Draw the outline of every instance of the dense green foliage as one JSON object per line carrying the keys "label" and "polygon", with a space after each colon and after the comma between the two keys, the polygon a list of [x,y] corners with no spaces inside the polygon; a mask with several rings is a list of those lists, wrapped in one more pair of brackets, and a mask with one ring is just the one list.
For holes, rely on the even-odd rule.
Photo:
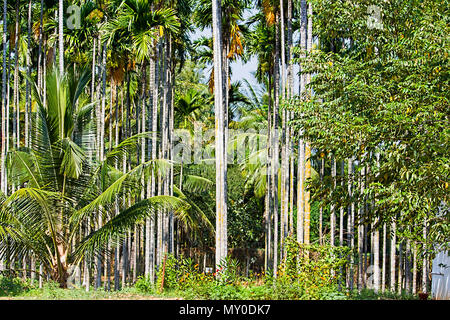
{"label": "dense green foliage", "polygon": [[[313,1],[315,10],[314,29],[320,40],[318,47],[301,60],[305,67],[302,72],[314,74],[310,86],[315,96],[297,101],[294,108],[301,116],[294,121],[295,125],[304,129],[304,137],[328,157],[339,159],[353,158],[356,162],[356,170],[353,176],[354,189],[351,199],[346,191],[347,176],[337,176],[337,188],[333,188],[333,181],[329,178],[325,187],[317,183],[310,185],[326,204],[332,200],[347,207],[351,201],[373,203],[364,219],[368,222],[390,222],[396,219],[400,234],[421,243],[447,244],[449,239],[449,210],[438,208],[449,201],[449,193],[450,155],[448,145],[450,137],[449,124],[449,31],[448,16],[441,9],[447,5],[447,1],[393,1],[383,2],[369,1],[345,3],[319,0]],[[374,27],[366,22],[372,17],[368,15],[369,5],[376,5],[380,13],[382,27]],[[364,193],[355,185],[364,167],[366,183]],[[424,240],[422,231],[424,220],[429,228],[428,238]],[[349,169],[345,160],[345,172]]]}
{"label": "dense green foliage", "polygon": [[[449,36],[448,0],[337,1],[333,0],[264,0],[253,3],[247,0],[79,0],[80,24],[74,27],[65,1],[28,1],[28,11],[22,2],[5,2],[3,22],[1,115],[0,192],[0,274],[17,276],[24,271],[23,279],[0,276],[0,296],[40,297],[45,299],[88,298],[91,283],[96,291],[91,298],[121,297],[104,292],[112,289],[133,295],[176,296],[193,299],[412,299],[415,293],[429,289],[431,261],[435,252],[450,244],[449,177],[450,173]],[[237,62],[256,61],[254,79],[233,80]],[[55,287],[72,286],[67,293]]]}

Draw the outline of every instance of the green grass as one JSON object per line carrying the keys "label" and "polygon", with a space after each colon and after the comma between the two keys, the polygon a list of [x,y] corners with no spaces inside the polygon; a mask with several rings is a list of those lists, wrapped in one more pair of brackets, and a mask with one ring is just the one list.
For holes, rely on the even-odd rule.
{"label": "green grass", "polygon": [[0,299],[43,300],[129,300],[164,299],[176,299],[178,297],[172,293],[166,293],[162,295],[158,295],[152,292],[145,292],[135,287],[126,287],[119,291],[106,291],[102,288],[96,290],[92,289],[88,292],[83,288],[61,289],[57,283],[52,281],[44,282],[42,288],[39,288],[36,280],[33,285],[29,280],[24,281],[22,278],[12,278],[0,276]]}
{"label": "green grass", "polygon": [[[88,293],[84,288],[62,289],[53,281],[45,282],[42,288],[38,287],[36,280],[33,284],[28,280],[0,276],[0,299],[39,300],[155,300],[183,299],[196,300],[290,300],[297,299],[295,289],[288,286],[251,282],[230,284],[230,283],[219,284],[215,282],[200,282],[196,285],[182,288],[167,288],[161,293],[157,284],[153,285],[141,277],[134,287],[125,287],[119,291],[106,291],[102,288],[96,290],[92,289]],[[332,291],[322,296],[323,300],[418,300],[417,296],[404,292],[400,294],[388,292],[377,293],[369,289],[364,289],[359,292],[357,290],[347,293]]]}
{"label": "green grass", "polygon": [[362,289],[361,292],[355,291],[351,292],[349,298],[352,300],[417,300],[419,299],[417,295],[414,295],[406,292],[402,292],[401,294],[390,292],[375,293],[375,291],[371,289]]}

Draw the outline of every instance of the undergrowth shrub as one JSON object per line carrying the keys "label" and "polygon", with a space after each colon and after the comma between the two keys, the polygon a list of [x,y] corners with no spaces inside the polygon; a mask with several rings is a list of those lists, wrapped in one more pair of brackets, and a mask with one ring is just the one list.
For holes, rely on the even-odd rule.
{"label": "undergrowth shrub", "polygon": [[4,276],[0,276],[0,296],[15,296],[20,295],[32,289],[32,285],[31,285],[30,281],[19,278],[8,277]]}
{"label": "undergrowth shrub", "polygon": [[345,268],[350,249],[337,247],[299,244],[291,236],[285,240],[285,258],[280,265],[275,278],[271,272],[250,278],[246,278],[239,274],[239,261],[226,257],[219,265],[213,274],[206,274],[200,271],[198,264],[194,263],[192,259],[181,257],[177,259],[172,255],[168,255],[165,260],[165,267],[161,266],[158,271],[156,284],[152,285],[148,279],[140,278],[136,284],[136,288],[144,292],[156,292],[161,293],[165,290],[171,291],[188,299],[235,300],[233,299],[246,300],[272,299],[277,300],[322,299],[331,300],[348,298],[348,292],[339,290],[338,285],[340,270]]}
{"label": "undergrowth shrub", "polygon": [[340,270],[345,269],[348,259],[350,249],[345,247],[338,247],[300,244],[291,237],[286,237],[285,244],[286,255],[278,270],[276,279],[267,279],[273,281],[274,287],[274,293],[278,299],[346,299],[346,292],[341,292],[338,288],[338,282],[341,275]]}

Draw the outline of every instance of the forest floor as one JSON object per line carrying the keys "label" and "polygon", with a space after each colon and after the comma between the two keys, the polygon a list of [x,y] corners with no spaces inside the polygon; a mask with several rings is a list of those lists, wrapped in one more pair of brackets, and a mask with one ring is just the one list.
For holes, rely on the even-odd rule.
{"label": "forest floor", "polygon": [[[92,286],[88,293],[84,287],[76,287],[68,289],[63,289],[55,282],[45,282],[41,288],[34,284],[19,278],[9,278],[0,276],[0,300],[121,300],[204,300],[260,300],[297,299],[298,297],[293,295],[294,292],[286,290],[286,287],[279,287],[265,286],[260,283],[249,286],[248,284],[233,286],[229,284],[225,285],[210,284],[202,287],[200,283],[196,284],[195,289],[191,288],[177,289],[165,289],[162,293],[140,283],[133,286],[125,286],[120,291],[106,290],[102,287],[96,290]],[[364,289],[360,292],[356,291],[343,293],[344,292],[331,292],[326,296],[318,297],[319,299],[344,300],[415,300],[420,298],[416,295],[404,292],[401,294],[386,292],[382,293],[376,293],[372,290]],[[280,291],[282,289],[286,291]]]}
{"label": "forest floor", "polygon": [[113,295],[99,297],[95,296],[89,297],[85,296],[81,298],[75,296],[69,297],[53,298],[49,297],[33,296],[28,295],[24,296],[18,296],[0,297],[0,301],[3,300],[183,300],[182,298],[176,297],[170,297],[154,296],[138,294],[111,294]]}
{"label": "forest floor", "polygon": [[0,300],[180,300],[184,299],[172,293],[168,293],[160,294],[144,293],[132,287],[130,288],[126,288],[120,291],[106,291],[102,289],[98,290],[90,290],[88,293],[84,288],[76,289],[63,289],[51,287],[45,287],[41,289],[35,288],[25,291],[19,290],[11,290],[6,294],[0,294]]}

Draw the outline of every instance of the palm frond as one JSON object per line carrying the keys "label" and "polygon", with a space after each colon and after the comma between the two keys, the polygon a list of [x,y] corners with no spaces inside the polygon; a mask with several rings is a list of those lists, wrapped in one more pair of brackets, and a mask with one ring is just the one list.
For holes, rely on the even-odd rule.
{"label": "palm frond", "polygon": [[214,182],[206,178],[200,176],[194,175],[184,175],[183,178],[183,189],[187,190],[190,192],[204,192],[209,190],[214,186]]}
{"label": "palm frond", "polygon": [[75,260],[79,262],[86,253],[99,253],[113,237],[119,237],[124,236],[126,231],[130,230],[135,225],[137,221],[143,221],[147,218],[153,217],[158,211],[169,210],[177,214],[189,208],[189,205],[184,201],[176,197],[170,196],[156,196],[141,201],[124,210],[106,223],[99,229],[92,233],[79,244],[75,250],[73,255]]}

